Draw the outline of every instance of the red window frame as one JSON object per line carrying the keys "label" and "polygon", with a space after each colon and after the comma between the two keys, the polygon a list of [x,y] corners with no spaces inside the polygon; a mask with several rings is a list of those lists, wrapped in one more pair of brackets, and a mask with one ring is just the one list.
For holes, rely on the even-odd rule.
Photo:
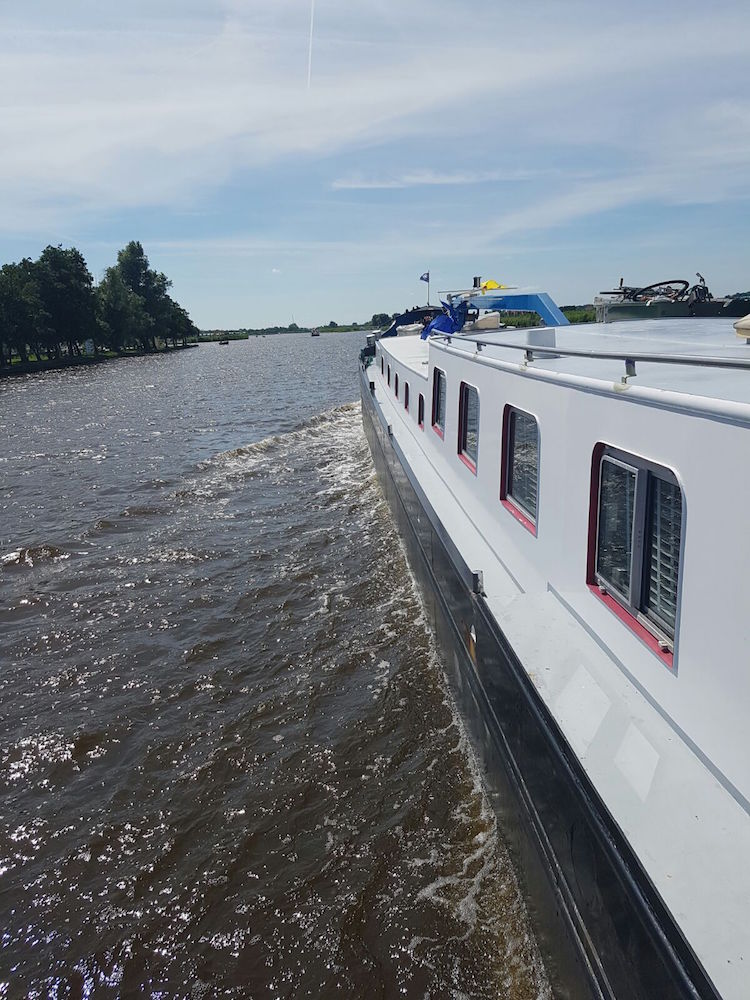
{"label": "red window frame", "polygon": [[418,425],[421,430],[424,430],[424,396],[421,392],[418,397],[418,410],[417,419]]}
{"label": "red window frame", "polygon": [[[535,537],[537,536],[537,522],[515,502],[508,492],[510,477],[510,463],[512,459],[511,438],[512,416],[513,412],[520,412],[533,418],[537,426],[538,435],[538,421],[535,415],[507,403],[503,411],[501,467],[500,501],[502,505],[521,525]],[[537,467],[537,478],[540,471]]]}
{"label": "red window frame", "polygon": [[407,412],[409,411],[409,383],[405,381],[404,384],[404,407]]}
{"label": "red window frame", "polygon": [[445,431],[436,421],[439,395],[438,390],[439,378],[442,379],[445,386],[446,403],[443,418],[445,423],[447,415],[447,380],[445,371],[434,367],[433,372],[432,408],[431,417],[431,425],[436,434],[442,439],[444,439]]}
{"label": "red window frame", "polygon": [[[602,589],[597,579],[597,559],[599,528],[601,472],[602,462],[605,453],[611,453],[625,460],[631,460],[636,467],[661,468],[669,472],[679,485],[679,481],[672,471],[666,467],[655,466],[641,457],[600,442],[593,448],[590,487],[586,580],[589,591],[600,601],[643,642],[645,646],[659,658],[670,671],[675,672],[675,650],[662,648],[659,638],[648,628],[626,607],[611,594]],[[673,643],[676,649],[677,633],[676,628]]]}
{"label": "red window frame", "polygon": [[[477,472],[477,464],[471,457],[466,454],[464,450],[466,442],[466,412],[468,405],[468,391],[471,389],[475,391],[477,396],[477,407],[479,407],[479,393],[477,387],[462,381],[459,388],[458,436],[457,452],[460,459],[475,476]],[[477,429],[477,458],[478,456],[478,427]]]}

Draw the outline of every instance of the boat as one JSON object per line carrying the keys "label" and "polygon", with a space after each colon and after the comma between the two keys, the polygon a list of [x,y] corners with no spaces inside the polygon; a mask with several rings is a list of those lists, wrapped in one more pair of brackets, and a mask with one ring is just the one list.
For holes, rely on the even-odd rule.
{"label": "boat", "polygon": [[229,343],[229,338],[219,339],[219,344],[222,345],[228,345]]}
{"label": "boat", "polygon": [[421,334],[425,327],[438,315],[442,312],[442,306],[434,306],[416,307],[410,308],[399,314],[394,314],[390,325],[378,335],[382,338],[387,338],[399,336],[410,336],[416,334]]}
{"label": "boat", "polygon": [[313,328],[311,331],[311,336],[314,337],[318,337],[320,336],[320,332],[317,328]]}
{"label": "boat", "polygon": [[643,286],[626,286],[622,277],[617,288],[599,293],[594,300],[597,322],[610,322],[618,320],[722,316],[741,317],[750,311],[750,293],[714,298],[703,276],[698,271],[695,277],[699,280],[692,284],[683,278],[656,282]]}
{"label": "boat", "polygon": [[[361,356],[362,420],[377,472],[438,640],[451,690],[480,760],[484,783],[514,858],[555,995],[577,998],[747,998],[750,949],[750,745],[745,733],[750,702],[746,582],[750,551],[744,507],[750,483],[750,320],[733,331],[731,320],[715,317],[571,326],[553,322],[556,307],[550,297],[503,293],[482,301],[470,291],[451,299],[426,336],[371,338]],[[465,332],[460,315],[480,306],[500,310],[532,310],[547,317],[545,326],[530,329]]]}

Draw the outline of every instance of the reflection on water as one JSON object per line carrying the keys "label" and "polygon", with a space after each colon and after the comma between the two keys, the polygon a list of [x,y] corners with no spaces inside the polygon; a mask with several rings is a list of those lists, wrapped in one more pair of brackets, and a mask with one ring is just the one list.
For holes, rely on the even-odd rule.
{"label": "reflection on water", "polygon": [[374,476],[355,398],[358,336],[273,338],[21,380],[0,384],[1,640],[0,705],[0,866],[3,906],[0,995],[45,997],[70,995],[440,997],[535,997],[549,994],[507,857],[443,681],[438,656]]}

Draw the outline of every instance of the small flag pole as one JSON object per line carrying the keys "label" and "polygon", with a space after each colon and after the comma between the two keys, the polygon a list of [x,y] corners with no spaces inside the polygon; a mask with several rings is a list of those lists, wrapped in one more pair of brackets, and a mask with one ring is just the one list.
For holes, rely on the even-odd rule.
{"label": "small flag pole", "polygon": [[430,304],[430,274],[429,270],[423,273],[420,277],[420,281],[426,281],[428,289],[427,296],[427,306],[431,305]]}

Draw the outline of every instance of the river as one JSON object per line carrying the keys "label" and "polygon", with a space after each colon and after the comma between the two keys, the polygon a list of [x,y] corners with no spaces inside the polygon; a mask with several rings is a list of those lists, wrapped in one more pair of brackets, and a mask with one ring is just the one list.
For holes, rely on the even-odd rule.
{"label": "river", "polygon": [[275,336],[0,381],[0,997],[153,997],[546,998],[550,992],[510,862],[442,675],[441,661],[374,474],[357,401],[357,353],[365,338],[356,334]]}

